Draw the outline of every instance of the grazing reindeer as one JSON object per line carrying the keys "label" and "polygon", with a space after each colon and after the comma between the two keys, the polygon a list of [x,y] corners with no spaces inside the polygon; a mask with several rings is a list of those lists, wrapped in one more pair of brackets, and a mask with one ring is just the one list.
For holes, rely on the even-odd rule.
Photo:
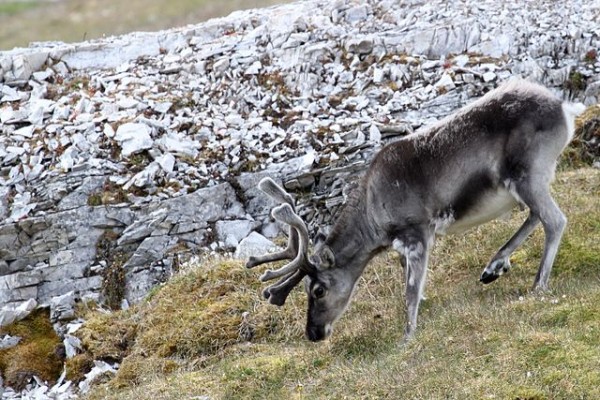
{"label": "grazing reindeer", "polygon": [[545,234],[545,248],[533,286],[537,290],[546,290],[552,266],[567,220],[552,198],[550,190],[558,157],[572,137],[575,116],[584,110],[582,105],[563,103],[544,87],[522,80],[514,80],[493,91],[429,128],[387,145],[376,155],[357,189],[352,194],[328,236],[318,238],[313,256],[308,256],[309,240],[306,225],[296,213],[292,197],[267,177],[258,185],[266,194],[282,204],[271,211],[274,218],[290,226],[288,246],[284,251],[248,259],[247,267],[284,259],[294,260],[278,270],[265,272],[260,279],[264,281],[280,278],[278,282],[266,288],[262,294],[273,304],[283,305],[291,290],[306,276],[305,287],[309,297],[306,334],[311,341],[319,341],[331,335],[333,325],[347,307],[358,279],[373,256],[390,246],[399,253],[405,270],[407,312],[406,339],[415,333],[418,310],[424,287],[428,258],[436,234],[459,233],[505,214],[518,204],[527,206],[531,212],[524,223],[493,257],[481,274],[480,281],[488,284],[510,269],[509,257],[541,221]]}

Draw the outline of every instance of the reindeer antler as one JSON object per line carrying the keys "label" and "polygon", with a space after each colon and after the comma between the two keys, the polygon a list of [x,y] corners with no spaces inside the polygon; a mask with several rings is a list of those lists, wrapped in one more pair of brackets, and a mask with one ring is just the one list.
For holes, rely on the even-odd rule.
{"label": "reindeer antler", "polygon": [[276,220],[290,225],[288,244],[285,250],[277,253],[254,257],[250,257],[246,265],[248,269],[264,263],[287,259],[294,259],[289,263],[276,270],[268,270],[259,279],[264,282],[278,278],[282,278],[274,284],[266,288],[263,292],[264,297],[272,304],[283,305],[292,289],[300,283],[303,277],[314,272],[314,267],[308,259],[309,238],[306,225],[296,213],[293,199],[291,195],[269,178],[264,178],[259,184],[259,188],[273,199],[283,203],[272,210],[272,215]]}

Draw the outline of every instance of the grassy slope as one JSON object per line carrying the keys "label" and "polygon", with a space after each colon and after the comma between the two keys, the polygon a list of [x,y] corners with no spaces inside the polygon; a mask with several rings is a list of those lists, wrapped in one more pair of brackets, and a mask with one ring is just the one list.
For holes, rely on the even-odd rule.
{"label": "grassy slope", "polygon": [[137,31],[152,31],[201,22],[210,18],[226,15],[236,10],[261,7],[287,2],[284,0],[130,0],[126,1],[112,0],[64,0],[57,2],[0,2],[0,50],[7,50],[17,46],[23,47],[34,41],[49,41],[56,40],[72,42]]}
{"label": "grassy slope", "polygon": [[[135,399],[141,398],[176,399],[207,395],[211,398],[288,398],[543,399],[600,399],[600,171],[589,169],[560,172],[554,187],[557,200],[570,220],[553,272],[550,294],[533,294],[529,291],[542,250],[543,235],[540,228],[513,256],[513,271],[487,287],[477,282],[480,271],[492,254],[513,233],[526,215],[519,211],[508,221],[491,222],[463,236],[439,239],[431,262],[427,295],[420,314],[420,325],[415,339],[407,345],[402,344],[403,315],[402,274],[393,253],[375,259],[361,280],[357,296],[330,340],[315,345],[302,338],[304,295],[297,289],[285,307],[280,310],[259,300],[258,271],[244,271],[241,262],[213,263],[187,272],[152,295],[149,301],[127,313],[111,317],[114,325],[134,320],[140,334],[130,341],[130,351],[116,380],[98,387],[90,398]],[[246,324],[256,328],[252,342],[239,341],[235,332]],[[247,319],[241,318],[242,311],[249,311]],[[100,325],[111,325],[105,319]]]}

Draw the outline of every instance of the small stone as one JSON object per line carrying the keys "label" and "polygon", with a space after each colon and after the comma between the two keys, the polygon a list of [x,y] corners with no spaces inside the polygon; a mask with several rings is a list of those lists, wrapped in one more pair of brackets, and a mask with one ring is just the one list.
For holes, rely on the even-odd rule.
{"label": "small stone", "polygon": [[453,80],[451,76],[447,74],[443,74],[439,81],[433,86],[439,89],[441,88],[447,91],[450,90],[454,89],[456,87]]}
{"label": "small stone", "polygon": [[168,153],[166,153],[159,157],[155,160],[166,173],[172,173],[174,168],[175,162],[175,158],[172,154]]}
{"label": "small stone", "polygon": [[38,303],[35,299],[31,299],[21,303],[17,306],[7,306],[3,307],[0,311],[0,328],[6,326],[7,326],[16,321],[18,321],[26,317],[36,308]]}
{"label": "small stone", "polygon": [[152,148],[154,142],[150,136],[151,130],[147,125],[140,123],[126,123],[119,126],[116,133],[115,138],[121,144],[122,150],[122,155],[126,157],[144,150]]}
{"label": "small stone", "polygon": [[94,366],[85,376],[85,380],[79,383],[79,389],[82,394],[86,394],[90,390],[91,386],[95,379],[107,373],[113,375],[117,372],[115,368],[109,364],[103,361],[94,360]]}
{"label": "small stone", "polygon": [[454,57],[453,61],[457,66],[462,68],[466,66],[469,63],[470,59],[468,55],[460,55],[455,57]]}
{"label": "small stone", "polygon": [[120,108],[125,109],[134,108],[140,103],[136,100],[130,97],[119,100],[117,103]]}
{"label": "small stone", "polygon": [[383,81],[384,77],[384,72],[383,70],[379,68],[375,68],[373,72],[373,82],[376,83],[380,83]]}
{"label": "small stone", "polygon": [[33,72],[32,66],[29,63],[27,59],[24,55],[20,55],[13,58],[13,72],[15,80],[28,80]]}
{"label": "small stone", "polygon": [[14,133],[12,134],[22,136],[27,138],[31,138],[35,129],[35,127],[33,126],[27,126],[14,131]]}
{"label": "small stone", "polygon": [[475,78],[474,74],[470,73],[466,73],[461,75],[462,76],[462,80],[466,83],[473,83],[475,82]]}
{"label": "small stone", "polygon": [[379,143],[381,140],[381,133],[377,126],[374,124],[372,124],[369,130],[369,140],[374,143]]}
{"label": "small stone", "polygon": [[106,137],[111,138],[112,138],[115,136],[115,132],[113,128],[109,123],[105,124],[104,125],[103,133],[104,133]]}
{"label": "small stone", "polygon": [[50,301],[50,318],[52,322],[54,322],[71,319],[75,316],[75,306],[76,298],[75,293],[72,291],[63,295],[54,297]]}
{"label": "small stone", "polygon": [[497,76],[494,72],[489,71],[489,72],[484,73],[482,77],[483,77],[484,82],[490,82],[495,80]]}
{"label": "small stone", "polygon": [[46,81],[46,80],[54,75],[54,71],[52,69],[48,68],[46,70],[42,71],[34,72],[33,74],[33,78],[39,82],[41,82]]}
{"label": "small stone", "polygon": [[0,351],[8,349],[13,347],[17,345],[21,340],[21,338],[17,336],[4,335],[4,337],[0,338]]}
{"label": "small stone", "polygon": [[261,71],[262,67],[262,63],[260,61],[256,61],[250,65],[245,71],[244,74],[247,75],[256,75]]}
{"label": "small stone", "polygon": [[213,68],[214,71],[220,74],[221,73],[225,72],[229,67],[229,59],[225,58],[223,58],[214,63]]}
{"label": "small stone", "polygon": [[154,111],[155,111],[162,114],[167,113],[172,106],[174,104],[171,102],[158,102],[160,103],[156,103],[153,107]]}
{"label": "small stone", "polygon": [[176,154],[189,156],[194,158],[198,155],[198,150],[200,147],[200,143],[187,139],[180,135],[173,133],[165,135],[157,141],[157,143],[163,151]]}
{"label": "small stone", "polygon": [[369,37],[364,37],[359,39],[351,39],[347,41],[345,46],[346,50],[352,53],[359,54],[370,54],[373,50],[374,46],[374,42],[373,38]]}
{"label": "small stone", "polygon": [[82,345],[80,339],[70,334],[66,334],[63,341],[64,346],[67,359],[71,358],[78,354],[82,350]]}
{"label": "small stone", "polygon": [[243,239],[251,232],[255,225],[254,221],[244,220],[235,220],[231,221],[217,221],[215,228],[217,235],[218,240],[233,243],[232,247],[236,247],[241,240]]}
{"label": "small stone", "polygon": [[268,253],[277,250],[278,248],[274,243],[257,232],[253,232],[241,241],[237,247],[235,252],[234,257],[238,259],[245,259],[249,257]]}
{"label": "small stone", "polygon": [[347,10],[346,12],[345,19],[350,23],[354,23],[362,21],[367,20],[369,13],[369,5],[361,5],[360,6],[356,6]]}

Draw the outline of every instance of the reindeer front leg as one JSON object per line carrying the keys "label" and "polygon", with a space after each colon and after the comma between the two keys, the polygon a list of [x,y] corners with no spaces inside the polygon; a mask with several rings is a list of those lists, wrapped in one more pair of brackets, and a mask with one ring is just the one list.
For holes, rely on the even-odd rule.
{"label": "reindeer front leg", "polygon": [[423,291],[425,285],[429,251],[433,244],[434,234],[426,230],[418,233],[413,232],[401,236],[393,241],[393,247],[404,259],[402,263],[405,269],[406,317],[405,340],[411,339],[416,329],[418,312],[420,302],[423,297]]}

